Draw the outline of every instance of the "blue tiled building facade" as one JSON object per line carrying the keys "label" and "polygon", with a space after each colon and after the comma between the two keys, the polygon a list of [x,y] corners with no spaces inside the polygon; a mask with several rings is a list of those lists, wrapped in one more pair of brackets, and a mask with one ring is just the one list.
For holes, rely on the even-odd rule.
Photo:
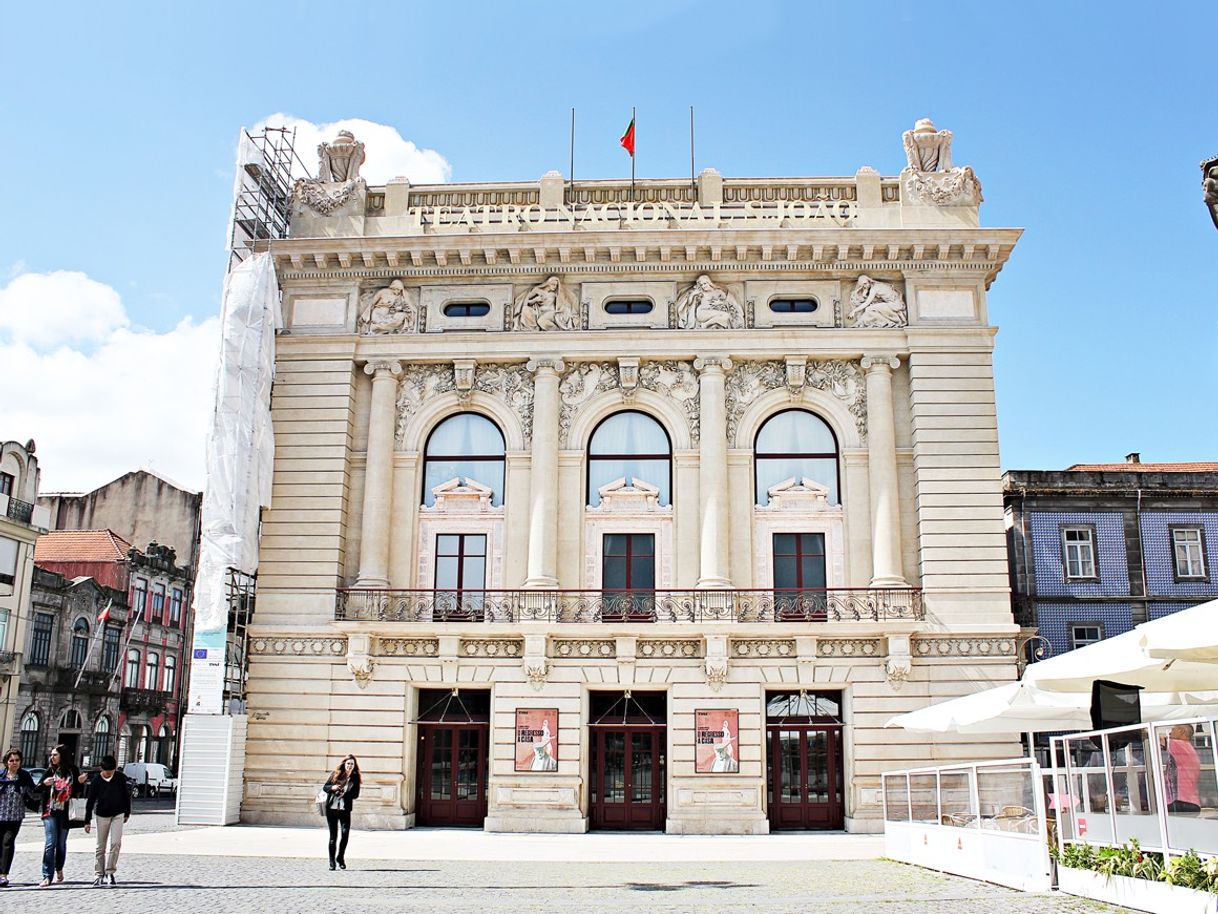
{"label": "blue tiled building facade", "polygon": [[1010,471],[1003,477],[1012,590],[1016,620],[1045,639],[1054,655],[1129,630],[1135,625],[1218,597],[1218,568],[1210,548],[1218,548],[1218,464],[1142,464],[1132,454],[1123,465],[1077,465],[1065,471]]}

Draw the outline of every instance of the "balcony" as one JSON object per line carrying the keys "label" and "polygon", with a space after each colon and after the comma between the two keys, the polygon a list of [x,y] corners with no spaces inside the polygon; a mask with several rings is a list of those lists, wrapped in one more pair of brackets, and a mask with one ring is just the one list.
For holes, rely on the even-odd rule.
{"label": "balcony", "polygon": [[120,700],[120,708],[127,712],[153,711],[166,709],[173,699],[173,695],[168,692],[156,690],[128,688],[123,688]]}
{"label": "balcony", "polygon": [[31,503],[20,500],[10,495],[0,493],[0,515],[21,524],[29,525],[43,529],[49,529],[50,515],[48,509]]}
{"label": "balcony", "polygon": [[78,667],[54,667],[52,682],[56,689],[62,691],[74,691],[83,693],[102,694],[112,691],[114,684],[114,677],[113,673],[94,670],[88,670],[81,673]]}
{"label": "balcony", "polygon": [[866,588],[788,591],[767,589],[725,590],[588,591],[584,590],[470,590],[460,591],[367,589],[351,588],[337,590],[335,620],[343,621],[419,623],[470,622],[503,623],[532,622],[585,624],[594,623],[811,623],[920,621],[924,619],[920,588]]}

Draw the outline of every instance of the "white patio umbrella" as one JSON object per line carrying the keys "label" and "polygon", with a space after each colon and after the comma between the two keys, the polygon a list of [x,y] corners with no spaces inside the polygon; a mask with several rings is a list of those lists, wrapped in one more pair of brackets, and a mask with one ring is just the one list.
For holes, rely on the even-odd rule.
{"label": "white patio umbrella", "polygon": [[[1180,660],[1218,664],[1218,600],[1214,600],[1138,626],[1135,630],[1140,636],[1140,645],[1149,657],[1164,660]],[[1218,666],[1214,673],[1218,679]]]}

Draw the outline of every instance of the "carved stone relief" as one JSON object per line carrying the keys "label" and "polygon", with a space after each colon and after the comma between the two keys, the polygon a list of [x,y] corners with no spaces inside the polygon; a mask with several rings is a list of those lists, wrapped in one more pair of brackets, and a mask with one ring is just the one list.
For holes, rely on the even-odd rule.
{"label": "carved stone relief", "polygon": [[[685,414],[692,442],[697,445],[700,433],[699,390],[697,375],[691,362],[674,360],[663,360],[626,366],[626,376],[629,381],[637,372],[637,386],[659,394],[675,402]],[[619,389],[625,402],[632,397],[636,386],[622,387],[622,366],[611,362],[571,363],[560,380],[561,405],[559,423],[561,447],[570,447],[570,430],[574,418],[583,404],[599,393]]]}
{"label": "carved stone relief", "polygon": [[685,640],[653,640],[639,641],[636,656],[641,659],[676,659],[680,658],[693,659],[700,658],[703,653],[701,640],[693,639]]}
{"label": "carved stone relief", "polygon": [[260,655],[278,655],[328,657],[332,658],[344,655],[347,643],[345,638],[328,638],[302,637],[300,638],[256,638],[251,640],[249,649],[251,654]]}
{"label": "carved stone relief", "polygon": [[391,638],[378,638],[379,654],[386,656],[425,657],[434,657],[438,655],[439,647],[437,639]]}
{"label": "carved stone relief", "polygon": [[523,640],[507,639],[467,640],[463,639],[460,643],[459,655],[465,657],[480,657],[493,658],[502,657],[514,659],[521,657],[524,652],[524,644]]}
{"label": "carved stone relief", "polygon": [[731,643],[731,655],[738,658],[785,658],[796,657],[796,643],[794,639],[733,639]]}
{"label": "carved stone relief", "polygon": [[938,657],[1011,657],[1015,652],[1016,644],[1013,638],[966,638],[962,639],[952,638],[920,638],[915,641],[914,652],[917,656],[929,658]]}
{"label": "carved stone relief", "polygon": [[387,287],[377,290],[369,290],[361,295],[357,331],[361,334],[387,334],[413,332],[417,329],[417,310],[401,280],[395,279]]}
{"label": "carved stone relief", "polygon": [[560,658],[596,659],[610,659],[615,658],[617,653],[615,640],[607,639],[596,639],[592,640],[562,640],[553,642],[550,655]]}
{"label": "carved stone relief", "polygon": [[[471,386],[472,390],[500,399],[520,418],[526,446],[531,443],[534,396],[533,375],[520,363],[507,364],[486,364],[474,366]],[[405,430],[410,420],[425,403],[439,395],[450,392],[468,395],[469,391],[459,391],[454,365],[449,364],[409,364],[404,366],[399,384],[396,441],[398,447],[402,446]]]}
{"label": "carved stone relief", "polygon": [[736,298],[724,288],[715,284],[706,273],[698,276],[695,282],[678,296],[674,306],[676,327],[680,329],[729,329],[744,327],[744,312]]}
{"label": "carved stone relief", "polygon": [[832,640],[818,639],[817,644],[817,654],[821,657],[838,657],[842,658],[859,657],[868,658],[880,656],[880,641],[876,639],[836,639]]}
{"label": "carved stone relief", "polygon": [[981,185],[971,167],[953,167],[951,157],[952,132],[947,130],[936,130],[930,119],[920,119],[912,130],[902,134],[908,165],[905,188],[909,202],[939,206],[960,205],[976,205],[983,201]]}
{"label": "carved stone relief", "polygon": [[329,143],[323,142],[318,147],[319,161],[318,178],[299,178],[293,188],[293,199],[321,215],[330,215],[351,201],[366,184],[358,173],[365,159],[364,144],[356,140],[350,131],[339,131],[335,140]]}
{"label": "carved stone relief", "polygon": [[566,288],[558,276],[552,275],[544,281],[536,285],[518,297],[513,304],[511,319],[511,329],[530,331],[574,330],[581,326],[579,302]]}
{"label": "carved stone relief", "polygon": [[[853,361],[833,360],[811,360],[804,365],[802,383],[791,392],[798,398],[809,387],[830,393],[844,403],[855,420],[860,439],[865,442],[867,416],[865,379],[859,364]],[[729,443],[735,440],[740,421],[748,407],[766,391],[787,388],[790,392],[795,379],[788,375],[786,361],[738,361],[728,376],[726,384],[727,414],[727,434]]]}
{"label": "carved stone relief", "polygon": [[894,286],[863,274],[859,276],[855,287],[850,296],[851,309],[848,315],[856,327],[881,328],[899,328],[907,325],[907,306],[901,294]]}

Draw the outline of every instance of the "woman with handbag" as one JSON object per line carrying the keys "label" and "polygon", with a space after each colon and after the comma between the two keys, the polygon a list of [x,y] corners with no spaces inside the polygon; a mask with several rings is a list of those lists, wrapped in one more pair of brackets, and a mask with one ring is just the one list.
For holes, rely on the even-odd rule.
{"label": "woman with handbag", "polygon": [[35,786],[28,772],[21,767],[22,753],[14,747],[5,753],[0,771],[0,887],[7,887],[9,883],[8,876],[14,856],[16,839],[26,811],[26,801],[35,790]]}
{"label": "woman with handbag", "polygon": [[[54,882],[64,882],[63,869],[66,858],[66,848],[69,829],[83,824],[85,817],[85,799],[77,798],[80,773],[73,762],[71,751],[61,743],[53,749],[50,755],[46,778],[42,781],[40,811],[43,823],[45,837],[41,888],[49,887]],[[79,806],[78,822],[74,820],[73,802]]]}
{"label": "woman with handbag", "polygon": [[320,794],[329,832],[329,869],[334,870],[336,865],[345,870],[345,852],[348,841],[353,803],[359,797],[361,777],[357,759],[352,755],[348,755],[338,764],[325,783]]}

